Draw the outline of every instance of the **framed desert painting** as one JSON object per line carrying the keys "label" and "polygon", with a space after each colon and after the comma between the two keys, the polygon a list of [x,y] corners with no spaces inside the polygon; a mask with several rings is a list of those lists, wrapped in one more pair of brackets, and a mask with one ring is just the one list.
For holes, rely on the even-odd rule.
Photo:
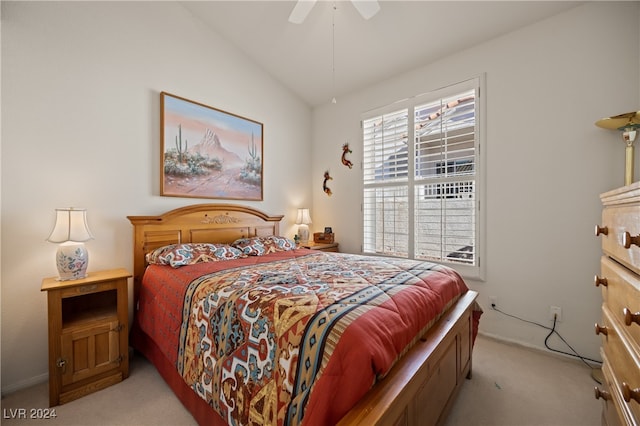
{"label": "framed desert painting", "polygon": [[249,200],[263,200],[263,195],[263,124],[255,121],[168,93],[161,92],[161,196]]}

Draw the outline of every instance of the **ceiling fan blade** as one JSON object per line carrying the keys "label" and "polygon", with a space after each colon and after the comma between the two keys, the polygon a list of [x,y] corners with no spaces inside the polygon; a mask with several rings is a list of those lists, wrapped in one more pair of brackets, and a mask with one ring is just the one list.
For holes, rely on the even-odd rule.
{"label": "ceiling fan blade", "polygon": [[307,16],[311,11],[315,4],[317,0],[298,0],[288,19],[290,23],[301,24],[305,20]]}
{"label": "ceiling fan blade", "polygon": [[352,0],[353,5],[365,20],[367,20],[374,16],[380,9],[380,6],[377,0]]}

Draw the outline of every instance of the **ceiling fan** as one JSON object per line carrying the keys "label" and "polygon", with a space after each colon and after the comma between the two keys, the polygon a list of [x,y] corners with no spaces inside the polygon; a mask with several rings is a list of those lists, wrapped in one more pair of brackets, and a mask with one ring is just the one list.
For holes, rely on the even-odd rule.
{"label": "ceiling fan", "polygon": [[[299,24],[303,22],[318,0],[298,0],[288,19],[292,23]],[[380,6],[377,0],[351,0],[352,4],[364,19],[367,20],[374,16],[380,9]]]}

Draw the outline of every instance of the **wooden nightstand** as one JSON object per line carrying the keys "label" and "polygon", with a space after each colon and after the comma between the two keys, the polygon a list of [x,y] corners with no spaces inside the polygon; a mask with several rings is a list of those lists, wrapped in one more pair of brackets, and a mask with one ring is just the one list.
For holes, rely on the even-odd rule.
{"label": "wooden nightstand", "polygon": [[314,250],[317,250],[329,252],[338,252],[339,243],[316,243],[310,242],[306,244],[301,244],[301,247]]}
{"label": "wooden nightstand", "polygon": [[49,399],[50,407],[65,403],[124,380],[129,374],[128,339],[128,278],[132,276],[126,269],[114,269],[89,273],[86,278],[72,281],[58,281],[55,277],[43,279],[41,291],[47,291],[48,305],[49,366]]}

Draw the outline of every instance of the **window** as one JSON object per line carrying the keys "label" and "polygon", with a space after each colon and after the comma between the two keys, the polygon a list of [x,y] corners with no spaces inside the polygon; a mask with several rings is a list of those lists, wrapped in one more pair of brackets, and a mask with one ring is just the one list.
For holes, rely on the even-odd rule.
{"label": "window", "polygon": [[482,168],[480,161],[479,101],[480,79],[474,79],[386,107],[363,116],[363,252],[367,253],[419,259],[451,264],[467,276],[480,276],[480,180]]}

